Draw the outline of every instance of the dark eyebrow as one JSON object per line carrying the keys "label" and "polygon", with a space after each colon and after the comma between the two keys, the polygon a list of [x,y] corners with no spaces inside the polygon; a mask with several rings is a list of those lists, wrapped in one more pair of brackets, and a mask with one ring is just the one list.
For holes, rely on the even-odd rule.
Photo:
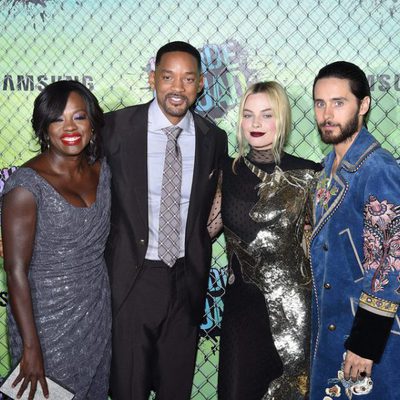
{"label": "dark eyebrow", "polygon": [[[329,98],[328,101],[333,101],[342,100],[346,101],[349,100],[345,97],[336,97],[332,98]],[[316,98],[315,97],[314,102],[321,101],[325,101],[324,99]]]}
{"label": "dark eyebrow", "polygon": [[[172,74],[175,73],[171,70],[165,69],[163,69],[159,72],[164,73],[168,73]],[[195,75],[198,73],[195,71],[189,71],[184,73],[187,75]]]}

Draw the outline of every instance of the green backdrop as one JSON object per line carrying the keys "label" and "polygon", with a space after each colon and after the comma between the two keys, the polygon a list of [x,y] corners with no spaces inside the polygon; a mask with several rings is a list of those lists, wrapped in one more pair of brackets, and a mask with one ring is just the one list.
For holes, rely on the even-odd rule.
{"label": "green backdrop", "polygon": [[[354,62],[366,71],[372,87],[373,105],[369,128],[386,148],[398,156],[400,149],[399,129],[400,87],[400,4],[397,0],[321,1],[301,0],[194,1],[190,0],[172,1],[62,0],[0,0],[0,151],[1,185],[8,172],[5,168],[19,165],[34,155],[37,148],[30,125],[33,100],[47,83],[61,79],[77,79],[92,89],[106,111],[146,101],[152,97],[147,80],[148,71],[153,67],[155,52],[162,45],[171,40],[186,40],[202,52],[206,91],[198,104],[198,111],[214,121],[229,133],[230,153],[235,152],[234,139],[239,99],[249,83],[261,80],[277,80],[285,86],[289,94],[293,111],[293,132],[287,145],[288,152],[317,161],[330,149],[320,143],[313,119],[311,89],[314,76],[321,67],[330,62],[341,59]],[[199,349],[193,395],[195,399],[216,399],[219,325],[221,319],[226,260],[222,238],[215,246],[205,317]],[[6,288],[2,272],[0,278],[0,376],[5,376],[9,368],[5,318]]]}

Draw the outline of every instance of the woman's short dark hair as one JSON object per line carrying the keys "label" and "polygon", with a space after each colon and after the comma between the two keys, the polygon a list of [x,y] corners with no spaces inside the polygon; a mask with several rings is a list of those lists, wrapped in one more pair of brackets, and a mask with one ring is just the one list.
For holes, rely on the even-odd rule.
{"label": "woman's short dark hair", "polygon": [[40,145],[42,153],[50,146],[48,130],[50,124],[62,115],[71,91],[79,94],[85,102],[89,119],[92,127],[93,132],[91,140],[85,150],[87,159],[90,164],[94,163],[102,154],[101,137],[101,129],[104,125],[104,120],[103,111],[99,105],[98,100],[88,88],[79,82],[70,80],[71,81],[60,81],[49,84],[37,97],[34,102],[34,108],[31,121],[33,129]]}

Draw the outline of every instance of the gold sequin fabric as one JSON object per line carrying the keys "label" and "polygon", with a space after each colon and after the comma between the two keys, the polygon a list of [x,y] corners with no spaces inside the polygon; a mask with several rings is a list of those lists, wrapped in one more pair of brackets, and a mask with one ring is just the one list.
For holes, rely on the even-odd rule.
{"label": "gold sequin fabric", "polygon": [[306,399],[308,394],[310,323],[311,297],[311,278],[310,267],[301,244],[303,236],[305,217],[308,210],[311,189],[314,184],[314,171],[310,169],[281,170],[277,165],[271,173],[266,173],[247,161],[247,166],[259,180],[259,184],[254,187],[258,199],[249,209],[248,214],[254,235],[244,235],[235,223],[229,224],[224,222],[228,257],[231,262],[230,266],[234,265],[234,260],[238,260],[239,270],[230,267],[228,274],[227,292],[233,289],[238,280],[257,288],[264,296],[274,345],[283,364],[283,374],[269,383],[268,391],[262,398],[266,400],[295,400]]}

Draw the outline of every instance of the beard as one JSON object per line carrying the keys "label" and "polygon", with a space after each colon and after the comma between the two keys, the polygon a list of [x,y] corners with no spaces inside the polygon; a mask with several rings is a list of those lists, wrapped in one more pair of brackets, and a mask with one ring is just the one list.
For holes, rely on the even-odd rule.
{"label": "beard", "polygon": [[[186,96],[179,95],[173,94],[175,93],[170,93],[165,96],[162,102],[162,108],[165,112],[167,114],[176,117],[183,117],[186,113],[190,107],[189,100]],[[178,106],[175,106],[168,103],[168,99],[171,97],[178,97],[182,99],[184,103]]]}
{"label": "beard", "polygon": [[[318,125],[318,129],[321,139],[325,144],[329,144],[336,145],[345,141],[349,139],[357,132],[359,127],[358,124],[359,123],[358,118],[358,112],[354,114],[353,118],[346,122],[347,123],[343,126],[340,124],[333,124],[329,123],[329,124],[325,121]],[[340,133],[336,136],[331,133],[324,133],[322,129],[322,128],[326,127],[339,128]]]}

